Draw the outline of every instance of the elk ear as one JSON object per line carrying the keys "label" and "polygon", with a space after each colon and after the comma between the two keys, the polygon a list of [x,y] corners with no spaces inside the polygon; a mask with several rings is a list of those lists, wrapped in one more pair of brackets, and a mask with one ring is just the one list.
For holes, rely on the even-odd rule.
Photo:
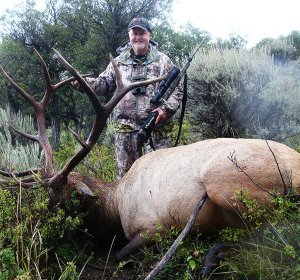
{"label": "elk ear", "polygon": [[93,198],[96,196],[94,194],[88,186],[82,182],[77,182],[75,185],[75,189],[78,191],[79,195],[85,196]]}

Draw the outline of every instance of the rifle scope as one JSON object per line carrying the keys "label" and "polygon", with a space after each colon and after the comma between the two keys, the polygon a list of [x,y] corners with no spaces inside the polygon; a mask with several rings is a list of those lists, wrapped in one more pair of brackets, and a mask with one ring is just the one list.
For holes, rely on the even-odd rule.
{"label": "rifle scope", "polygon": [[168,76],[164,82],[160,89],[152,98],[150,102],[154,105],[158,105],[160,102],[160,100],[166,92],[172,83],[178,76],[180,72],[180,69],[175,66],[174,66],[172,70],[170,72]]}

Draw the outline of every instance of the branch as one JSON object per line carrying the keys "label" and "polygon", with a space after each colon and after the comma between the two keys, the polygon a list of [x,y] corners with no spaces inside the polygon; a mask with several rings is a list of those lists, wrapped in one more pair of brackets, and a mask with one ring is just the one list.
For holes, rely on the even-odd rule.
{"label": "branch", "polygon": [[278,197],[275,194],[271,193],[267,190],[260,186],[256,183],[253,180],[250,175],[247,174],[242,167],[239,166],[235,155],[234,156],[235,152],[231,153],[230,152],[230,156],[228,156],[228,159],[234,164],[238,171],[239,172],[240,172],[246,175],[251,182],[257,187],[261,190],[267,193],[273,197]]}
{"label": "branch", "polygon": [[271,152],[277,166],[277,168],[279,172],[281,179],[284,185],[284,195],[288,194],[287,193],[287,189],[288,189],[285,183],[282,173],[280,169],[279,164],[275,155],[269,144],[267,140],[265,140],[266,143],[270,151]]}
{"label": "branch", "polygon": [[183,230],[174,242],[167,252],[160,261],[150,273],[146,276],[145,280],[155,279],[154,278],[164,267],[174,254],[176,250],[184,238],[188,237],[187,236],[190,232],[198,215],[204,204],[208,198],[208,196],[206,192],[205,194],[198,202],[194,211],[190,217],[184,229]]}

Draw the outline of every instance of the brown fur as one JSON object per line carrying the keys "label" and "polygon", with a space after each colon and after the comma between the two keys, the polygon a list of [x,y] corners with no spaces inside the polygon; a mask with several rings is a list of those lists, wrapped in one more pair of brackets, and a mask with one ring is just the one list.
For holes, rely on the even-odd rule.
{"label": "brown fur", "polygon": [[[300,154],[285,145],[271,141],[248,139],[212,139],[185,146],[161,150],[148,154],[137,160],[127,174],[119,180],[109,185],[100,182],[95,180],[85,179],[85,183],[100,200],[89,210],[95,225],[95,229],[101,231],[109,231],[119,233],[123,231],[126,237],[131,242],[120,251],[119,258],[123,258],[139,247],[148,243],[150,239],[144,239],[145,235],[150,236],[156,232],[158,226],[162,226],[166,229],[173,224],[184,227],[198,202],[207,192],[208,198],[196,221],[198,228],[207,234],[228,226],[242,226],[243,224],[239,216],[240,212],[245,211],[245,207],[236,197],[237,192],[242,189],[248,189],[250,198],[255,198],[263,206],[268,207],[271,195],[283,195],[286,188],[295,188],[299,194],[300,182]],[[232,159],[236,156],[235,165]],[[240,173],[237,168],[241,168]]]}

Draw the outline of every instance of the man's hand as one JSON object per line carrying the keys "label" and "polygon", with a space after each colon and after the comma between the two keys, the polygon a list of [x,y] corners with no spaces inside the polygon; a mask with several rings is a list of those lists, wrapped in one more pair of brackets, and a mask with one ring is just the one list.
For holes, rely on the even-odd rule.
{"label": "man's hand", "polygon": [[78,81],[76,80],[75,80],[71,82],[71,84],[74,88],[78,89],[79,87],[80,86]]}
{"label": "man's hand", "polygon": [[168,118],[167,113],[160,108],[157,108],[152,111],[154,112],[158,112],[158,114],[155,124],[156,125],[160,123],[165,121]]}

